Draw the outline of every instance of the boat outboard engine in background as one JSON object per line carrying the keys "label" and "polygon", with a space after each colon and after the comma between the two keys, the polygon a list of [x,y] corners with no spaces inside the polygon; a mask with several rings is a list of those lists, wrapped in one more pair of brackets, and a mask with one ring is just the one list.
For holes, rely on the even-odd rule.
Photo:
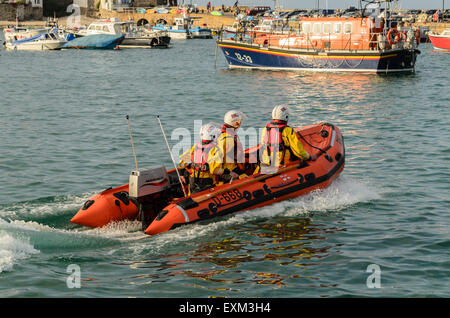
{"label": "boat outboard engine in background", "polygon": [[131,172],[129,180],[129,198],[136,204],[139,209],[139,219],[142,223],[143,230],[145,230],[161,210],[168,205],[169,199],[170,178],[164,166],[156,166],[147,168],[138,169]]}

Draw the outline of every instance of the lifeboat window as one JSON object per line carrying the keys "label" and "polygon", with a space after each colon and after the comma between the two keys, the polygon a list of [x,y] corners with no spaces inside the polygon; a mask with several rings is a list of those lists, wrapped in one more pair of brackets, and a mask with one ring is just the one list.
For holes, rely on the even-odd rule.
{"label": "lifeboat window", "polygon": [[342,24],[340,23],[335,23],[334,26],[334,32],[335,34],[339,34],[342,33]]}
{"label": "lifeboat window", "polygon": [[344,26],[344,33],[347,34],[353,33],[352,32],[352,23],[345,23]]}
{"label": "lifeboat window", "polygon": [[104,25],[106,26],[103,26],[102,31],[107,32],[109,32],[109,30],[108,26]]}
{"label": "lifeboat window", "polygon": [[303,32],[306,33],[311,33],[311,23],[303,23]]}
{"label": "lifeboat window", "polygon": [[324,23],[323,29],[323,33],[328,34],[332,33],[331,32],[331,23]]}
{"label": "lifeboat window", "polygon": [[313,30],[314,33],[316,34],[320,34],[321,32],[321,23],[314,23]]}

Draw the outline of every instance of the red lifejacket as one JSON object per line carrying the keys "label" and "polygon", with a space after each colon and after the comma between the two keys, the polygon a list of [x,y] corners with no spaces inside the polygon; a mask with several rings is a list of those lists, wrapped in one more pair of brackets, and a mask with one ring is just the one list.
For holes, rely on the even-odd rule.
{"label": "red lifejacket", "polygon": [[275,153],[281,153],[281,159],[280,164],[284,164],[286,150],[290,147],[286,147],[283,141],[282,135],[284,130],[287,126],[287,122],[279,120],[274,120],[266,125],[266,133],[264,137],[262,150],[267,152],[267,154],[272,162],[272,155]]}
{"label": "red lifejacket", "polygon": [[209,170],[209,165],[207,164],[209,151],[211,150],[211,148],[215,146],[215,142],[211,142],[199,141],[195,146],[195,148],[192,154],[191,163],[192,161],[192,168],[199,173],[200,172],[205,172]]}

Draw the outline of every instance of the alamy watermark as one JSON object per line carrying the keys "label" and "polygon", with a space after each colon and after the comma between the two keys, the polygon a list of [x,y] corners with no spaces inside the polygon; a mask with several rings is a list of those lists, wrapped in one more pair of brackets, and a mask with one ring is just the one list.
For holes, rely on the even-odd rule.
{"label": "alamy watermark", "polygon": [[74,264],[70,264],[67,268],[66,271],[69,275],[66,280],[66,284],[69,289],[77,288],[81,288],[81,270],[79,265]]}
{"label": "alamy watermark", "polygon": [[366,270],[367,273],[372,273],[367,277],[366,282],[367,289],[368,288],[372,289],[377,288],[381,288],[381,269],[379,265],[375,264],[369,264]]}
{"label": "alamy watermark", "polygon": [[70,4],[67,8],[66,12],[68,13],[72,13],[67,19],[66,24],[68,28],[73,29],[79,29],[81,26],[81,13],[80,6],[76,4]]}

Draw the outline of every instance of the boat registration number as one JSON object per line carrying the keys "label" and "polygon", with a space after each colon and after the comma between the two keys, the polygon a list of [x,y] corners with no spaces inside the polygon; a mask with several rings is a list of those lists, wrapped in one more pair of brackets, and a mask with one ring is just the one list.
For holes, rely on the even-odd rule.
{"label": "boat registration number", "polygon": [[233,189],[235,190],[225,192],[218,196],[213,198],[214,203],[218,206],[222,205],[223,202],[231,202],[235,200],[240,199],[243,197],[241,192],[237,189]]}
{"label": "boat registration number", "polygon": [[250,56],[242,54],[236,52],[235,54],[236,58],[247,63],[253,63],[252,58]]}

